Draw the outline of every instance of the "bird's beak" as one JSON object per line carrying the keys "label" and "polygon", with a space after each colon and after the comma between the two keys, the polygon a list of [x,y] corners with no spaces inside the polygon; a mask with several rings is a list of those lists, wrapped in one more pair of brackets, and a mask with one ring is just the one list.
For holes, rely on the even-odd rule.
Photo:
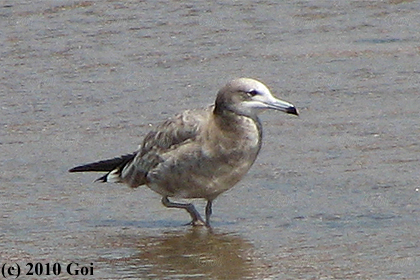
{"label": "bird's beak", "polygon": [[267,107],[267,108],[272,109],[279,110],[289,114],[299,115],[298,111],[294,105],[285,101],[278,99],[274,98],[270,100],[270,101],[266,103]]}

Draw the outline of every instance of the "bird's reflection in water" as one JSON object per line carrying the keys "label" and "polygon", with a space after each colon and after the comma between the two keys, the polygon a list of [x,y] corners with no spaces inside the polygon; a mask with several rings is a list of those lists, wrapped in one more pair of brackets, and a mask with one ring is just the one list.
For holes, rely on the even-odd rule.
{"label": "bird's reflection in water", "polygon": [[255,278],[260,270],[253,260],[253,246],[238,235],[212,232],[202,228],[192,228],[184,231],[167,232],[155,237],[124,236],[118,245],[114,243],[115,247],[121,247],[134,246],[135,254],[121,258],[107,257],[101,257],[99,261],[107,263],[114,268],[118,275],[129,278],[131,277],[138,278],[175,279],[187,278],[202,279],[238,279]]}

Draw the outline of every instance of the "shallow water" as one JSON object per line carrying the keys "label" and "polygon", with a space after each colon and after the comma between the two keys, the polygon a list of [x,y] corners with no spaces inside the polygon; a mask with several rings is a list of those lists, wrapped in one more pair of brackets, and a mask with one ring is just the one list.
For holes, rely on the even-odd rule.
{"label": "shallow water", "polygon": [[[73,261],[93,269],[95,279],[374,279],[420,279],[420,266],[419,103],[420,6],[414,1],[298,1],[192,2],[86,1],[5,1],[0,5],[0,93],[1,117],[0,122],[1,180],[0,263],[60,263],[63,267]],[[70,174],[66,171],[74,165],[133,152],[150,126],[187,107],[202,107],[213,102],[217,89],[232,78],[241,76],[258,78],[268,85],[277,96],[293,103],[301,110],[299,119],[272,111],[263,115],[264,145],[258,160],[244,180],[214,202],[213,232],[183,226],[189,219],[187,213],[162,207],[158,195],[145,188],[131,190],[121,185],[92,183],[97,174]],[[203,209],[204,203],[196,200],[197,206]],[[70,276],[62,272],[60,277],[66,279]]]}

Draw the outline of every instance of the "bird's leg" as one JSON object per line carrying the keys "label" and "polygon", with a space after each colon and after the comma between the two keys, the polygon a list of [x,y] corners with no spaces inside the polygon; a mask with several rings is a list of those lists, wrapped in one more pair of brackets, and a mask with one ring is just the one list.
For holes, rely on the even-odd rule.
{"label": "bird's leg", "polygon": [[167,207],[170,208],[176,208],[185,209],[190,215],[192,219],[192,221],[188,224],[194,226],[202,224],[206,225],[206,224],[198,212],[195,208],[193,204],[189,203],[188,204],[176,203],[169,201],[168,197],[163,197],[162,200],[162,204]]}
{"label": "bird's leg", "polygon": [[210,217],[212,213],[212,200],[208,200],[207,203],[205,210],[206,220],[206,225],[207,227],[211,227],[210,224]]}

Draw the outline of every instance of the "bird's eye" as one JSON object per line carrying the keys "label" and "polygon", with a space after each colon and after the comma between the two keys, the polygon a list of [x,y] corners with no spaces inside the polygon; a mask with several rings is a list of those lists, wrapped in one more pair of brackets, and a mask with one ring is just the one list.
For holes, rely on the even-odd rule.
{"label": "bird's eye", "polygon": [[258,93],[258,91],[253,89],[247,92],[247,94],[251,97],[256,96]]}

